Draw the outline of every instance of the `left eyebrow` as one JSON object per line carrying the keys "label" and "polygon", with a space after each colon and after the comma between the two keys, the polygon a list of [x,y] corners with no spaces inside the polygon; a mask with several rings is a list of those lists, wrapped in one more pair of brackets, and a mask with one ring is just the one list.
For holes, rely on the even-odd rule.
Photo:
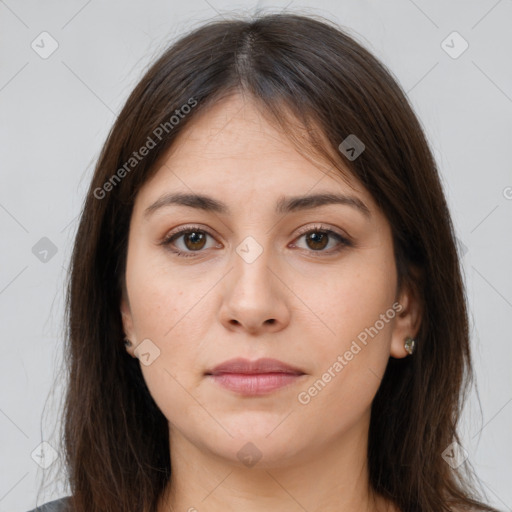
{"label": "left eyebrow", "polygon": [[[279,198],[276,204],[275,211],[277,214],[281,214],[317,208],[327,205],[334,204],[346,205],[354,208],[368,218],[371,218],[371,212],[364,202],[357,197],[340,194],[326,193],[299,196],[283,197]],[[144,216],[147,217],[160,208],[173,205],[178,205],[226,215],[230,215],[230,209],[225,203],[207,195],[188,193],[169,193],[159,198],[145,210]]]}

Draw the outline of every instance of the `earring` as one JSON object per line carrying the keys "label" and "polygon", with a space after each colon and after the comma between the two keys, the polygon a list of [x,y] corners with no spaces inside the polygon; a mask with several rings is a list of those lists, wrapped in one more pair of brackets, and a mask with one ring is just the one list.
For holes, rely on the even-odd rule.
{"label": "earring", "polygon": [[404,343],[404,347],[406,351],[409,355],[412,355],[415,349],[416,342],[412,337],[408,336],[407,338],[406,336]]}
{"label": "earring", "polygon": [[125,338],[124,341],[125,346],[129,348],[130,347],[132,346],[132,342],[127,338]]}

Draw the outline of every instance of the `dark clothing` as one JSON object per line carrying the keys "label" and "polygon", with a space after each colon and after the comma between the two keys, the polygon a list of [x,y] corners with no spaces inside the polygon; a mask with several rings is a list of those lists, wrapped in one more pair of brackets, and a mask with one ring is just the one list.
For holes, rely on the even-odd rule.
{"label": "dark clothing", "polygon": [[28,512],[70,512],[68,508],[70,500],[69,496],[64,498],[58,499],[44,504]]}

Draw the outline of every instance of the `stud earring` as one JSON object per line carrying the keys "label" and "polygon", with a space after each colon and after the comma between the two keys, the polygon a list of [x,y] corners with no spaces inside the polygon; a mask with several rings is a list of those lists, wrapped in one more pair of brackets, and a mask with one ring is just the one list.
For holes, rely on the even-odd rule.
{"label": "stud earring", "polygon": [[125,338],[124,341],[125,346],[129,348],[130,347],[132,346],[132,342],[127,338]]}
{"label": "stud earring", "polygon": [[408,336],[405,340],[404,343],[404,347],[406,351],[409,355],[412,355],[415,349],[416,342],[412,337]]}

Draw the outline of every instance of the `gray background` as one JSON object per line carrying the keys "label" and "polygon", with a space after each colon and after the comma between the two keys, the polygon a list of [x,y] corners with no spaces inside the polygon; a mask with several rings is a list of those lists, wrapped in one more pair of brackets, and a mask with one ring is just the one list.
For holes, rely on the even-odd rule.
{"label": "gray background", "polygon": [[[58,373],[62,360],[63,326],[63,285],[79,211],[99,150],[118,111],[147,66],[167,43],[204,20],[233,11],[246,14],[260,7],[267,11],[284,9],[322,15],[341,24],[390,68],[412,101],[438,161],[461,248],[471,317],[473,346],[480,403],[473,392],[465,410],[461,431],[465,448],[491,503],[503,510],[512,510],[511,463],[512,395],[510,321],[512,317],[512,177],[510,155],[512,124],[512,0],[453,1],[427,0],[282,2],[237,3],[223,0],[151,1],[34,1],[0,0],[0,180],[0,297],[2,357],[0,361],[0,512],[25,511],[33,507],[44,475],[48,479],[63,459],[59,458],[45,470],[35,462],[45,465],[53,461],[49,447],[42,462],[40,443],[44,440],[57,447],[53,426],[61,414],[62,378]],[[39,503],[68,494],[62,480],[41,490]],[[45,59],[40,56],[58,42],[58,49]],[[466,40],[469,47],[460,54]]]}

